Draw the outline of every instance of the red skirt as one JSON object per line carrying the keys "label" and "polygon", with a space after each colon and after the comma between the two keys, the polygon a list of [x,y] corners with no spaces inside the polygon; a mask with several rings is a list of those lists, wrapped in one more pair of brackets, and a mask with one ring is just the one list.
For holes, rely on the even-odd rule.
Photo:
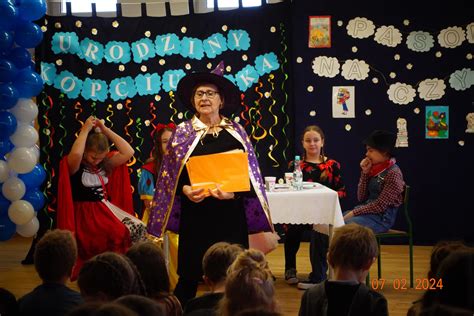
{"label": "red skirt", "polygon": [[111,211],[105,204],[100,201],[83,201],[74,203],[76,230],[75,236],[78,248],[78,257],[70,280],[75,281],[84,262],[97,255],[104,252],[109,251],[120,253],[125,253],[131,245],[130,233],[128,229]]}

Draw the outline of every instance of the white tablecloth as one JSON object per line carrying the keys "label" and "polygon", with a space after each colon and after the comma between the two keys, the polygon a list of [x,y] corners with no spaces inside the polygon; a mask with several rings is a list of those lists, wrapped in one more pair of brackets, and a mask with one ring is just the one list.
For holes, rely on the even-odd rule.
{"label": "white tablecloth", "polygon": [[304,189],[300,191],[267,192],[271,216],[273,223],[302,224],[328,224],[336,227],[343,226],[344,222],[338,197],[337,192],[319,184],[316,188],[310,189]]}

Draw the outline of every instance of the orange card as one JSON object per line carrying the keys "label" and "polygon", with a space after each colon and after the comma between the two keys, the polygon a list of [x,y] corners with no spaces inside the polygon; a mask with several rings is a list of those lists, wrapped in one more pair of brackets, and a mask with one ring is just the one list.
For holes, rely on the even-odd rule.
{"label": "orange card", "polygon": [[250,185],[248,165],[248,154],[241,151],[230,151],[230,152],[190,157],[186,165],[190,180],[193,189],[203,188],[210,189],[215,189],[218,183],[222,191],[229,192],[241,192],[250,190]]}

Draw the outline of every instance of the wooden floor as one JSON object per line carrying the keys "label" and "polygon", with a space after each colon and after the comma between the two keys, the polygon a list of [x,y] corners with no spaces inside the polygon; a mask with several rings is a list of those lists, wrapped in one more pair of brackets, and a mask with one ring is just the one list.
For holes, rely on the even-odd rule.
{"label": "wooden floor", "polygon": [[[383,270],[383,276],[385,283],[382,292],[388,300],[390,315],[395,316],[405,315],[412,302],[422,294],[421,290],[409,289],[408,284],[409,275],[408,254],[408,246],[382,246]],[[0,287],[6,288],[15,294],[17,299],[41,283],[32,265],[24,266],[20,264],[30,246],[31,239],[17,236],[6,242],[0,242]],[[286,315],[297,315],[301,297],[303,291],[299,290],[294,286],[287,285],[284,280],[284,264],[283,245],[279,245],[277,249],[267,256],[272,270],[277,279],[276,284],[276,291],[282,312]],[[431,246],[416,246],[414,250],[414,278],[425,278],[428,269]],[[298,254],[297,265],[299,276],[305,278],[310,271],[310,267],[308,255],[308,243],[303,243]],[[408,289],[395,289],[405,280]],[[375,277],[377,273],[376,264],[371,269],[371,277]],[[77,289],[77,283],[69,283],[70,287]]]}

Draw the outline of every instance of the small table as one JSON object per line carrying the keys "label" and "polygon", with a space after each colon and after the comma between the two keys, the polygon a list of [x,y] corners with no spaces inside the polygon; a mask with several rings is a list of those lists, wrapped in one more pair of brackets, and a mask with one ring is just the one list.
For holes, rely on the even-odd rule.
{"label": "small table", "polygon": [[[275,224],[329,224],[329,241],[332,237],[333,227],[339,227],[345,225],[337,192],[320,184],[315,184],[316,188],[299,190],[299,191],[294,190],[266,192],[268,200],[272,222]],[[332,268],[329,265],[329,270],[328,277],[331,278],[333,274]]]}
{"label": "small table", "polygon": [[280,191],[266,192],[268,199],[272,221],[275,224],[279,223],[296,224],[327,224],[331,227],[336,227],[343,226],[344,222],[337,192],[320,184],[316,184],[316,187],[311,189]]}

